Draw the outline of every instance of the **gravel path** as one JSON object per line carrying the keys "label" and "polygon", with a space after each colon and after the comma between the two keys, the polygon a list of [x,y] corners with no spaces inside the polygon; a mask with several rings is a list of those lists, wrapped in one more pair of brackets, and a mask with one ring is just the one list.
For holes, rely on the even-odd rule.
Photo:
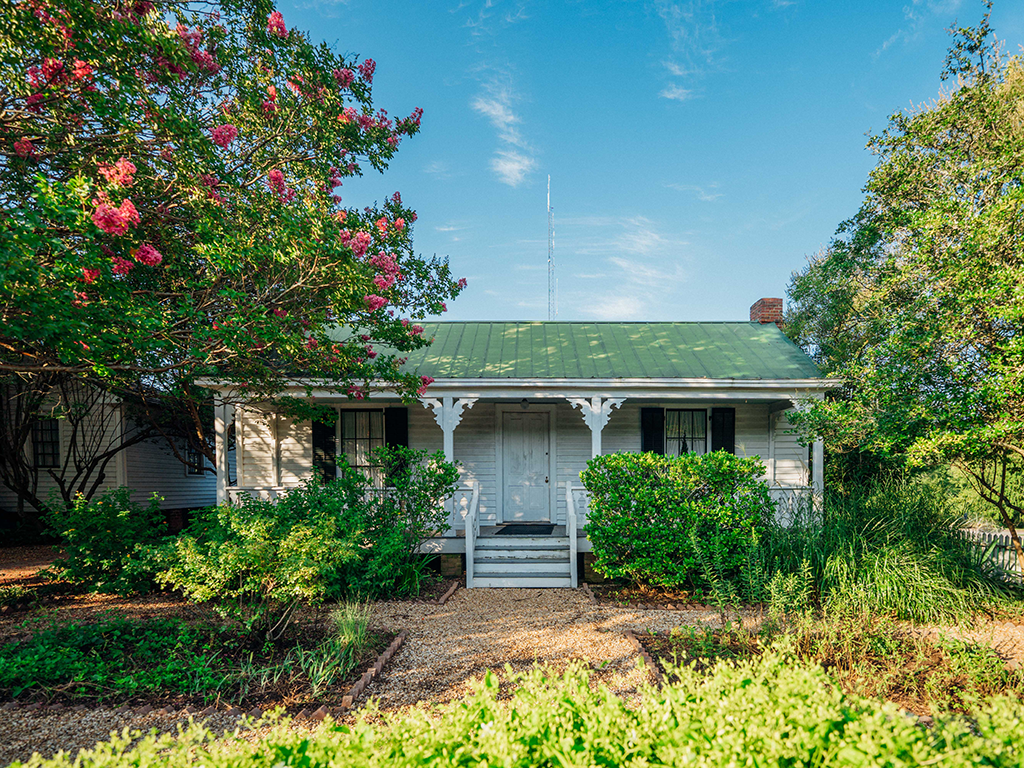
{"label": "gravel path", "polygon": [[[443,703],[466,695],[471,679],[489,669],[501,671],[507,663],[518,669],[528,668],[536,661],[562,668],[572,659],[589,661],[594,668],[593,679],[628,697],[648,676],[637,667],[637,656],[621,633],[628,629],[665,631],[682,624],[719,623],[716,614],[696,612],[647,611],[592,605],[583,591],[566,589],[459,589],[444,606],[407,602],[375,603],[372,624],[395,630],[410,629],[410,637],[380,679],[371,684],[367,693],[377,699],[382,710],[396,710],[420,703]],[[20,708],[0,713],[0,765],[28,758],[34,751],[49,757],[61,749],[74,753],[125,728],[146,732],[152,729],[174,732],[185,721],[180,714],[166,715],[153,712],[143,716],[106,709],[86,711],[30,712]],[[217,730],[233,730],[237,721],[224,713],[211,716],[208,726]]]}
{"label": "gravel path", "polygon": [[637,656],[622,634],[626,629],[666,631],[682,624],[718,623],[717,615],[705,612],[649,611],[593,605],[582,591],[567,589],[461,589],[442,607],[404,603],[383,603],[375,605],[373,622],[395,630],[410,629],[410,639],[382,678],[367,689],[384,710],[399,709],[425,701],[437,703],[460,698],[469,693],[469,680],[489,669],[501,670],[507,662],[517,669],[529,668],[535,661],[561,669],[571,660],[585,660],[594,667],[593,679],[624,695],[632,694],[646,675],[637,670]]}

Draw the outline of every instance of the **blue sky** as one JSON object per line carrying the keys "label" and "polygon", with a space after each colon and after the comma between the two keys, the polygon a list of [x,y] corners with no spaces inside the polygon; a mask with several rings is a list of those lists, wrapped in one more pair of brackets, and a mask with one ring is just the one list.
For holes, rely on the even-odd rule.
{"label": "blue sky", "polygon": [[[891,113],[937,97],[950,24],[974,25],[983,13],[979,0],[692,0],[688,2],[608,2],[581,0],[434,0],[418,2],[298,0],[279,4],[286,21],[345,52],[377,60],[374,101],[395,116],[423,107],[422,132],[405,142],[386,174],[347,181],[341,193],[348,205],[363,205],[398,190],[420,216],[413,233],[417,252],[449,256],[455,275],[468,277],[469,287],[444,316],[450,320],[538,320],[547,318],[547,174],[551,175],[559,320],[746,320],[749,305],[762,296],[783,296],[791,273],[828,242],[838,225],[856,211],[873,158],[864,147],[867,133],[883,130]],[[996,0],[992,21],[997,35],[1014,54],[1024,40],[1024,2]]]}

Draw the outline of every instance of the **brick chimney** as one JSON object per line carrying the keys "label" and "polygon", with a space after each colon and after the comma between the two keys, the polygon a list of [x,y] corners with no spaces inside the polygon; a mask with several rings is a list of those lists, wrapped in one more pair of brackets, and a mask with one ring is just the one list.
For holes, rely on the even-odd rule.
{"label": "brick chimney", "polygon": [[750,321],[763,324],[774,323],[781,328],[783,319],[783,298],[761,298],[750,307]]}

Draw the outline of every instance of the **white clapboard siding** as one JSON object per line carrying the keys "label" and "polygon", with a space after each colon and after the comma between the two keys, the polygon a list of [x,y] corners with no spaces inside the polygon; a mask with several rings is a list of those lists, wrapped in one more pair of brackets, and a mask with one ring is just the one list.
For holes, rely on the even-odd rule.
{"label": "white clapboard siding", "polygon": [[735,452],[737,456],[746,457],[760,457],[762,463],[767,464],[769,453],[769,419],[768,406],[759,404],[744,404],[735,407]]}
{"label": "white clapboard siding", "polygon": [[806,486],[810,480],[809,475],[808,446],[801,445],[796,434],[788,420],[785,411],[776,417],[775,434],[775,483],[784,486]]}
{"label": "white clapboard siding", "polygon": [[216,476],[208,472],[201,475],[188,475],[185,467],[163,440],[155,440],[136,444],[126,449],[127,484],[133,489],[133,501],[146,502],[155,492],[162,498],[161,507],[165,509],[186,509],[212,505],[216,503]]}
{"label": "white clapboard siding", "polygon": [[241,465],[244,476],[238,478],[238,486],[273,486],[277,484],[275,465],[276,460],[275,415],[252,409],[246,409],[239,412],[240,435],[235,436],[241,452]]}
{"label": "white clapboard siding", "polygon": [[[108,413],[104,415],[86,419],[79,433],[88,441],[90,454],[99,452],[120,442],[121,423],[117,414]],[[107,464],[97,491],[97,495],[124,483],[124,478],[119,477],[119,456],[114,456]],[[38,469],[36,496],[45,501],[57,485],[47,469]],[[60,439],[60,458],[62,466],[68,457],[68,451],[72,449],[71,442],[72,429],[66,420],[59,419]],[[16,510],[18,502],[16,494],[0,483],[0,508],[7,510]],[[74,474],[73,461],[69,465],[69,473]],[[52,470],[59,475],[62,471],[59,467]],[[89,487],[96,478],[95,473],[90,479]],[[118,408],[118,405],[110,405],[103,408]],[[31,443],[27,448],[31,457]]]}
{"label": "white clapboard siding", "polygon": [[[476,403],[473,408],[463,411],[461,421],[454,433],[454,459],[461,463],[460,476],[462,484],[478,482],[480,489],[478,514],[481,525],[494,525],[496,520],[495,440],[496,406],[492,403]],[[435,420],[432,410],[423,408],[416,403],[409,406],[409,444],[413,450],[425,450],[432,453],[443,450],[443,433]]]}
{"label": "white clapboard siding", "polygon": [[290,487],[301,485],[312,475],[312,429],[310,421],[298,421],[278,414],[277,420],[278,456],[280,466],[280,485]]}

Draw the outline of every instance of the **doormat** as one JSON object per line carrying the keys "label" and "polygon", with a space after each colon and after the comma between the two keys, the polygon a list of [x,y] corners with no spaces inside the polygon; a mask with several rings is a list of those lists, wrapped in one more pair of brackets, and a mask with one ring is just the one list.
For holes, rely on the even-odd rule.
{"label": "doormat", "polygon": [[547,536],[552,534],[554,528],[554,524],[505,524],[497,531],[497,535],[524,535]]}

